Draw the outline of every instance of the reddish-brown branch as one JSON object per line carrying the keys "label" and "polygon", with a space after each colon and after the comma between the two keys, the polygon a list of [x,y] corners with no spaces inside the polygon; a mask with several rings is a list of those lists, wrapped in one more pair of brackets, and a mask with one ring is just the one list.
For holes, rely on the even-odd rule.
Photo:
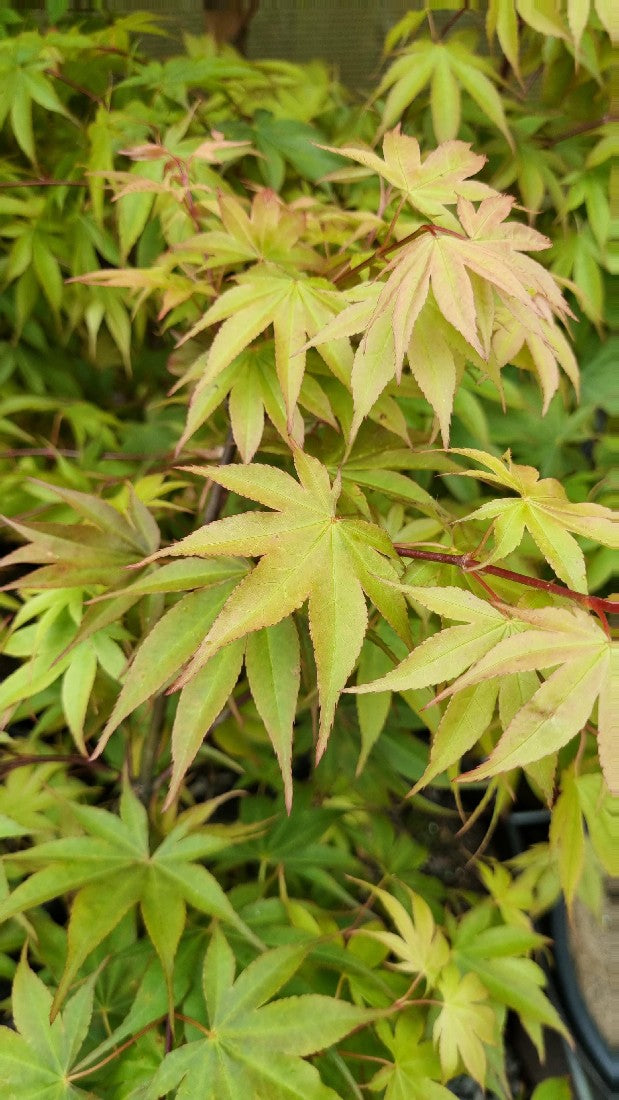
{"label": "reddish-brown branch", "polygon": [[58,753],[40,754],[20,754],[10,758],[0,761],[0,776],[4,776],[9,772],[25,766],[34,764],[63,763],[77,767],[96,768],[118,774],[118,769],[101,761],[93,761],[89,758],[76,754],[62,754]]}
{"label": "reddish-brown branch", "polygon": [[462,16],[469,8],[469,0],[464,0],[463,6],[450,17],[440,32],[438,37],[440,42],[445,39],[445,38]]}
{"label": "reddish-brown branch", "polygon": [[463,240],[467,239],[464,235],[448,228],[426,223],[418,227],[415,231],[398,241],[390,241],[388,236],[387,240],[380,246],[365,260],[354,267],[347,264],[332,276],[332,282],[336,284],[362,270],[390,252],[399,250],[425,233],[429,233],[433,236],[446,235],[452,236]]}
{"label": "reddish-brown branch", "polygon": [[[70,1074],[68,1079],[72,1082],[97,1072],[103,1067],[116,1058],[154,1027],[166,1020],[167,1016],[159,1016],[137,1032],[103,1059],[86,1069]],[[206,1027],[193,1017],[179,1012],[174,1012],[174,1018],[189,1023],[209,1037],[213,1034]]]}
{"label": "reddish-brown branch", "polygon": [[552,146],[556,145],[575,136],[592,131],[619,120],[619,116],[608,113],[595,120],[588,121],[575,126],[556,135],[550,135],[543,139],[543,144]]}
{"label": "reddish-brown branch", "polygon": [[467,554],[454,554],[422,550],[416,547],[396,543],[394,547],[399,556],[418,560],[431,561],[454,566],[467,573],[486,573],[519,584],[537,589],[572,600],[598,614],[605,622],[605,613],[614,614],[619,613],[619,602],[596,596],[578,592],[566,586],[515,572],[501,567],[486,565]]}
{"label": "reddish-brown branch", "polygon": [[54,78],[93,101],[99,105],[104,106],[103,100],[93,92],[62,74],[58,70],[51,68],[47,68],[45,73]]}
{"label": "reddish-brown branch", "polygon": [[134,1044],[144,1035],[154,1027],[161,1023],[166,1018],[162,1016],[152,1021],[141,1029],[118,1047],[102,1060],[89,1068],[69,1075],[68,1080],[73,1082],[96,1072],[110,1062],[117,1058],[123,1052]]}

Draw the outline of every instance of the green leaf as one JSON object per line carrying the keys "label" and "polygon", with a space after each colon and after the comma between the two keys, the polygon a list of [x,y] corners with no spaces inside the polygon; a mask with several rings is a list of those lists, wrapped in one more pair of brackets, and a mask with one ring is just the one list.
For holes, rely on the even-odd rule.
{"label": "green leaf", "polygon": [[173,768],[170,786],[165,805],[170,805],[178,793],[180,785],[210,728],[225,705],[237,681],[243,660],[244,642],[240,640],[215,653],[192,679],[184,686],[180,695],[171,736]]}
{"label": "green leaf", "polygon": [[246,665],[250,688],[259,713],[265,725],[277,756],[284,784],[285,802],[289,814],[292,806],[292,751],[293,729],[300,682],[300,649],[297,631],[293,619],[285,619],[280,623],[251,634],[247,640]]}
{"label": "green leaf", "polygon": [[89,1027],[93,1008],[94,977],[86,981],[67,1004],[63,1015],[58,1015],[50,1022],[52,996],[42,980],[32,971],[24,954],[17,967],[13,987],[13,1016],[17,1031],[0,1028],[0,1075],[11,1096],[45,1096],[52,1100],[67,1100],[74,1097],[86,1097],[86,1092],[67,1081]]}
{"label": "green leaf", "polygon": [[470,594],[454,588],[430,588],[401,586],[412,599],[449,618],[468,620],[466,625],[446,628],[423,642],[397,667],[378,680],[349,690],[361,693],[369,691],[406,691],[426,687],[452,678],[486,653],[492,652],[497,643],[510,629],[510,624],[497,609]]}
{"label": "green leaf", "polygon": [[569,909],[571,909],[584,867],[585,851],[585,837],[582,811],[577,780],[574,770],[570,768],[561,774],[561,792],[552,809],[549,837],[551,846],[558,856],[561,885]]}
{"label": "green leaf", "polygon": [[[357,766],[357,774],[361,773],[373,746],[376,742],[384,726],[391,708],[392,698],[391,691],[369,695],[357,695],[356,702],[361,738],[361,749]],[[392,668],[392,662],[387,654],[370,640],[366,640],[363,645],[359,662],[357,677],[360,682],[370,676],[380,676]]]}
{"label": "green leaf", "polygon": [[453,1093],[437,1081],[441,1076],[441,1066],[432,1042],[423,1039],[425,1019],[419,1010],[408,1010],[399,1014],[393,1032],[383,1028],[380,1037],[394,1057],[394,1061],[378,1071],[370,1083],[371,1092],[379,1092],[386,1087],[385,1100],[449,1100]]}
{"label": "green leaf", "polygon": [[97,668],[97,655],[91,643],[86,640],[72,651],[72,659],[63,677],[62,690],[62,705],[68,726],[78,748],[83,754],[87,755],[84,739],[84,722]]}
{"label": "green leaf", "polygon": [[235,443],[244,462],[250,462],[259,446],[262,438],[264,427],[264,407],[261,396],[260,379],[255,371],[247,370],[234,383],[231,389],[228,405],[231,425]]}
{"label": "green leaf", "polygon": [[493,1044],[495,1029],[495,1015],[491,1006],[487,1004],[487,991],[475,974],[470,973],[461,978],[456,966],[450,966],[443,972],[438,988],[444,1003],[434,1025],[433,1037],[438,1046],[442,1069],[447,1078],[451,1078],[456,1072],[461,1061],[470,1075],[483,1086],[486,1079],[486,1055],[484,1044]]}
{"label": "green leaf", "polygon": [[333,720],[336,702],[358,658],[367,624],[367,613],[363,591],[367,569],[349,549],[351,538],[381,561],[381,554],[393,552],[386,534],[378,527],[335,515],[339,484],[331,485],[327,469],[316,459],[295,448],[294,459],[300,481],[274,467],[258,464],[193,470],[234,491],[280,511],[273,513],[247,512],[210,523],[172,547],[155,555],[214,555],[224,552],[264,555],[258,565],[234,590],[177,683],[181,686],[188,682],[221,647],[263,628],[277,625],[309,599],[310,632],[316,660],[321,711],[317,758],[324,752]]}
{"label": "green leaf", "polygon": [[140,178],[156,182],[161,181],[163,174],[163,160],[153,160],[140,162],[131,167],[129,175],[134,177],[137,185],[134,189],[119,197],[117,203],[118,228],[121,251],[121,257],[125,259],[138,239],[144,231],[152,209],[155,197],[154,191],[145,189],[141,191],[136,181]]}
{"label": "green leaf", "polygon": [[126,871],[118,870],[112,881],[107,883],[108,889],[100,882],[96,881],[80,890],[72,904],[68,932],[68,949],[65,968],[52,1005],[52,1016],[56,1013],[84,961],[94,949],[120,922],[127,912],[135,906],[141,897],[144,885],[144,873],[132,867]]}
{"label": "green leaf", "polygon": [[[77,890],[71,909],[68,930],[68,950],[65,968],[53,1004],[56,1013],[80,967],[87,957],[136,905],[142,905],[146,928],[161,959],[170,991],[173,961],[181,931],[181,916],[186,905],[231,924],[247,940],[259,948],[263,945],[239,917],[217,879],[198,860],[226,846],[229,841],[225,834],[198,828],[188,837],[188,825],[181,823],[150,853],[146,811],[125,780],[121,803],[121,817],[94,807],[74,806],[74,814],[86,834],[42,843],[13,855],[19,862],[36,869],[11,894],[0,902],[0,920],[4,920],[69,891]],[[169,924],[165,927],[162,915],[156,911],[163,897],[170,908]]]}
{"label": "green leaf", "polygon": [[140,908],[145,927],[160,959],[168,989],[168,1011],[171,1022],[174,1009],[174,992],[173,985],[174,963],[182,933],[185,929],[186,915],[186,907],[184,898],[170,890],[167,882],[153,869],[148,870],[140,898]]}
{"label": "green leaf", "polygon": [[97,745],[96,755],[100,755],[113,732],[133,710],[167,685],[172,677],[195,650],[215,619],[231,590],[233,584],[225,581],[220,584],[190,593],[169,609],[155,625],[142,644],[135,656],[116,704]]}
{"label": "green leaf", "polygon": [[460,760],[475,744],[486,731],[491,723],[499,690],[498,684],[491,681],[470,688],[466,688],[452,697],[433,737],[430,758],[426,772],[411,791],[412,795]]}
{"label": "green leaf", "polygon": [[532,1095],[531,1100],[572,1100],[573,1095],[570,1084],[567,1078],[561,1078],[553,1077],[545,1080],[541,1084],[537,1085]]}
{"label": "green leaf", "polygon": [[449,63],[448,54],[445,52],[439,56],[432,75],[430,92],[432,123],[437,142],[442,143],[456,138],[460,128],[461,104],[460,89],[452,67]]}
{"label": "green leaf", "polygon": [[335,154],[319,147],[323,140],[321,134],[311,126],[300,121],[286,118],[275,118],[266,111],[258,110],[255,116],[255,138],[257,147],[266,157],[266,180],[269,186],[279,191],[283,183],[284,173],[281,161],[285,160],[289,162],[300,176],[315,182],[341,166],[342,160]]}
{"label": "green leaf", "polygon": [[277,1096],[285,1100],[335,1100],[336,1094],[322,1083],[316,1069],[300,1059],[337,1042],[352,1030],[372,1020],[372,1013],[349,1003],[314,994],[271,1001],[274,995],[299,967],[306,949],[293,945],[276,948],[260,956],[243,971],[234,983],[234,960],[222,934],[218,931],[211,941],[204,962],[203,989],[211,1034],[207,1038],[192,1042],[167,1055],[156,1074],[148,1094],[153,1099],[176,1089],[181,1100],[197,1094],[208,1100],[235,1100],[240,1094]]}

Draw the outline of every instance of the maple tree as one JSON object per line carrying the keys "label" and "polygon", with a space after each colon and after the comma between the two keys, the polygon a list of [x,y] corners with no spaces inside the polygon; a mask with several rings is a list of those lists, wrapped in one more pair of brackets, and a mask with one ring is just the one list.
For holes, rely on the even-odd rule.
{"label": "maple tree", "polygon": [[[506,1013],[516,1013],[541,1058],[546,1027],[569,1034],[544,989],[543,953],[551,947],[534,922],[557,898],[599,906],[605,877],[618,874],[615,829],[619,776],[612,573],[618,540],[605,421],[618,410],[612,384],[613,338],[605,339],[605,292],[611,264],[610,158],[616,143],[605,84],[614,31],[607,3],[486,1],[408,12],[386,37],[384,74],[363,109],[317,64],[248,60],[206,39],[187,38],[183,57],[143,60],[133,36],[159,30],[144,14],[72,25],[65,0],[48,0],[48,32],[0,12],[0,130],[0,310],[2,586],[0,976],[12,984],[12,1027],[0,1027],[0,1077],[16,1095],[221,1098],[446,1098],[461,1073],[505,1100],[516,1097],[505,1069]],[[486,846],[521,793],[548,811],[548,838],[507,863]],[[439,875],[426,821],[449,835],[450,858],[474,865]],[[569,1100],[567,1081],[550,1080],[531,1093],[535,1100]]]}

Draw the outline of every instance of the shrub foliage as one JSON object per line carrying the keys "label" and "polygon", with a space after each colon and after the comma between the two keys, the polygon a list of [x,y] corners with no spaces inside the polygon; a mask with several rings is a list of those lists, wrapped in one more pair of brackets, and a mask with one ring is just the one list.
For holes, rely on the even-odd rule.
{"label": "shrub foliage", "polygon": [[[610,158],[616,146],[607,87],[613,26],[607,3],[488,3],[411,11],[387,36],[383,77],[363,107],[322,66],[250,61],[205,39],[187,38],[185,55],[158,62],[141,56],[135,36],[160,29],[144,16],[72,24],[61,3],[48,5],[49,26],[35,30],[6,8],[1,14],[0,277],[0,508],[4,516],[2,736],[0,959],[10,1026],[0,1029],[0,1076],[16,1096],[285,1100],[449,1098],[448,1082],[461,1072],[508,1098],[503,1041],[508,1011],[515,1012],[541,1054],[544,1028],[566,1029],[545,993],[536,918],[559,897],[599,899],[603,874],[619,874],[613,832],[619,784],[610,575],[617,542],[606,420],[615,412],[605,294],[611,263]],[[491,855],[490,834],[518,797],[549,808],[549,839],[508,862]]]}

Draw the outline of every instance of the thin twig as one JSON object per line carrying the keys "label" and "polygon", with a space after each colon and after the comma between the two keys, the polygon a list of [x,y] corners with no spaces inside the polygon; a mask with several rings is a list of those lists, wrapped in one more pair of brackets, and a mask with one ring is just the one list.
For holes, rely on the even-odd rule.
{"label": "thin twig", "polygon": [[46,74],[56,79],[95,102],[100,106],[104,106],[103,100],[93,92],[81,85],[75,82],[57,70],[52,68],[45,69]]}
{"label": "thin twig", "polygon": [[10,759],[0,761],[0,776],[4,775],[19,768],[33,764],[60,763],[69,764],[73,766],[108,771],[119,775],[119,770],[101,760],[94,761],[78,754],[66,754],[58,753],[20,754]]}
{"label": "thin twig", "polygon": [[466,553],[460,555],[422,550],[416,547],[395,543],[394,548],[400,556],[418,560],[431,561],[454,566],[467,573],[487,573],[512,582],[537,589],[572,600],[599,614],[605,623],[605,612],[612,614],[619,614],[619,602],[579,592],[558,583],[539,579],[496,566],[484,564]]}
{"label": "thin twig", "polygon": [[560,133],[554,136],[550,135],[542,140],[545,146],[553,146],[580,134],[592,131],[610,123],[615,122],[619,120],[619,116],[614,116],[610,113],[601,116],[598,120],[584,122]]}
{"label": "thin twig", "polygon": [[[331,281],[336,285],[345,278],[354,276],[358,272],[372,264],[378,259],[402,248],[425,233],[429,233],[434,237],[445,235],[451,236],[463,240],[467,239],[464,234],[432,223],[425,223],[417,228],[416,230],[399,241],[386,241],[380,246],[366,259],[354,267],[347,264],[334,275]],[[390,233],[393,226],[393,222],[389,229]]]}
{"label": "thin twig", "polygon": [[465,12],[469,10],[469,5],[468,0],[465,0],[463,7],[451,16],[442,29],[438,37],[439,41],[442,41],[452,29],[453,27],[459,20]]}
{"label": "thin twig", "polygon": [[4,181],[0,181],[0,190],[36,187],[87,187],[87,181],[58,180],[50,179],[38,179],[36,180]]}
{"label": "thin twig", "polygon": [[166,1016],[161,1016],[146,1025],[117,1048],[105,1058],[87,1069],[75,1073],[69,1074],[68,1080],[72,1082],[94,1073],[116,1058],[155,1026],[162,1022]]}

